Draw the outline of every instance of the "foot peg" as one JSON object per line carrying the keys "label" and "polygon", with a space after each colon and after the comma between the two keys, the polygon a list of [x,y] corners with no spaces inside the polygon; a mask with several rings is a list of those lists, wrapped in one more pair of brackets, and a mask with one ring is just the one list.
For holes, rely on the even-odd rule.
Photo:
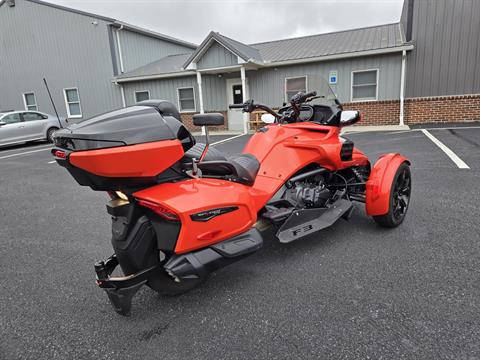
{"label": "foot peg", "polygon": [[121,277],[112,277],[110,276],[118,265],[118,261],[115,254],[104,261],[100,261],[95,264],[96,280],[97,285],[105,290],[110,301],[116,312],[121,315],[128,316],[131,310],[132,298],[143,285],[147,282],[150,277],[158,272],[163,271],[163,267],[160,263],[137,273]]}

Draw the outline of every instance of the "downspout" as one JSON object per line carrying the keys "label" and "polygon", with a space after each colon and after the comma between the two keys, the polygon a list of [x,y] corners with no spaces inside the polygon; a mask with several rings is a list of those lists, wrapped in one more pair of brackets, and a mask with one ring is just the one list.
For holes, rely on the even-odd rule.
{"label": "downspout", "polygon": [[124,109],[126,106],[126,101],[124,89],[123,85],[118,83],[119,82],[115,82],[115,85],[119,86],[121,94],[122,106]]}
{"label": "downspout", "polygon": [[119,56],[120,70],[121,73],[124,73],[124,67],[123,60],[122,49],[120,39],[120,32],[123,28],[125,26],[121,25],[116,31],[116,35],[118,51]]}
{"label": "downspout", "polygon": [[402,55],[401,71],[400,88],[400,115],[399,124],[400,126],[404,126],[404,104],[405,98],[404,100],[405,94],[405,81],[406,61],[406,50],[403,50]]}

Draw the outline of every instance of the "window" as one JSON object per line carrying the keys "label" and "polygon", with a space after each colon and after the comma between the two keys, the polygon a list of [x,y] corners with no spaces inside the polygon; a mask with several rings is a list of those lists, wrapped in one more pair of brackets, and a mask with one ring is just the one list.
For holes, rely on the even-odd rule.
{"label": "window", "polygon": [[24,121],[28,122],[29,121],[42,120],[48,118],[38,113],[32,112],[24,112],[26,113],[22,113],[22,114]]}
{"label": "window", "polygon": [[288,102],[291,98],[291,97],[299,92],[307,92],[307,77],[305,76],[301,76],[303,77],[287,78],[285,80],[285,101]]}
{"label": "window", "polygon": [[65,101],[67,112],[68,117],[73,118],[81,118],[82,114],[79,96],[78,89],[76,88],[67,88],[69,89],[64,89],[64,93]]}
{"label": "window", "polygon": [[377,100],[377,90],[378,74],[378,70],[367,70],[365,71],[356,71],[352,72],[352,101],[373,100]]}
{"label": "window", "polygon": [[19,113],[15,113],[13,114],[7,115],[2,118],[1,121],[5,122],[6,124],[10,124],[17,123],[21,121]]}
{"label": "window", "polygon": [[242,104],[243,102],[243,96],[242,89],[242,85],[234,85],[232,86],[233,96],[233,104]]}
{"label": "window", "polygon": [[187,111],[195,111],[195,98],[193,86],[188,88],[179,88],[178,91],[178,95],[179,105],[180,111],[186,112]]}
{"label": "window", "polygon": [[149,91],[145,90],[146,91],[136,91],[135,94],[135,102],[139,102],[143,101],[148,100],[150,99],[150,95]]}
{"label": "window", "polygon": [[28,93],[24,93],[23,95],[25,108],[27,110],[35,111],[38,110],[36,102],[35,94],[32,92]]}

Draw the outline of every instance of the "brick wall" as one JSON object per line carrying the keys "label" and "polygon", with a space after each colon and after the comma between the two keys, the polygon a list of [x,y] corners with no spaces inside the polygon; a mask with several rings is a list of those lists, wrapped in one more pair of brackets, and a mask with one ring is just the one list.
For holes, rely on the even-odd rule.
{"label": "brick wall", "polygon": [[405,119],[406,124],[419,124],[445,122],[460,122],[480,120],[480,93],[473,95],[465,95],[438,97],[416,98],[407,99],[405,103]]}
{"label": "brick wall", "polygon": [[[457,122],[480,121],[480,94],[466,95],[416,98],[410,98],[405,100],[404,120],[406,125],[449,122]],[[400,104],[399,100],[388,100],[386,101],[371,101],[344,103],[343,105],[345,110],[359,110],[362,114],[362,120],[356,125],[398,125],[400,112]],[[190,131],[202,131],[199,127],[193,126],[192,119],[193,113],[182,113],[181,115],[183,122]],[[225,125],[221,127],[211,128],[211,130],[228,130],[228,117],[226,111],[220,111],[225,117]],[[254,114],[250,114],[250,120],[254,122],[256,115]]]}
{"label": "brick wall", "polygon": [[400,102],[397,100],[389,100],[387,101],[371,101],[348,103],[344,103],[343,106],[344,110],[357,110],[361,112],[362,118],[358,125],[398,125],[399,121],[400,107]]}
{"label": "brick wall", "polygon": [[[406,125],[433,123],[453,122],[480,121],[480,94],[468,95],[414,98],[405,99],[404,121]],[[376,101],[347,103],[343,104],[345,110],[359,110],[362,114],[362,121],[357,125],[395,125],[399,123],[400,105],[399,100],[390,100],[388,101]]]}
{"label": "brick wall", "polygon": [[[183,123],[189,131],[194,132],[199,132],[201,131],[201,127],[194,126],[193,123],[193,115],[198,113],[195,112],[191,112],[193,113],[181,113],[181,118]],[[215,111],[224,115],[225,121],[224,126],[214,127],[213,126],[209,127],[209,130],[214,131],[227,130],[228,128],[228,118],[227,111]]]}

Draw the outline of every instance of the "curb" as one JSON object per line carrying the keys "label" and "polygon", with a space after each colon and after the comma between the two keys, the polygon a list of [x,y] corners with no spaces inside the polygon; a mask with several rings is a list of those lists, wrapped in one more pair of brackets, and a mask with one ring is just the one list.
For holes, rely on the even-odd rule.
{"label": "curb", "polygon": [[368,132],[383,131],[407,131],[411,128],[407,125],[399,126],[401,125],[385,125],[383,126],[356,126],[345,128],[342,129],[342,133]]}

